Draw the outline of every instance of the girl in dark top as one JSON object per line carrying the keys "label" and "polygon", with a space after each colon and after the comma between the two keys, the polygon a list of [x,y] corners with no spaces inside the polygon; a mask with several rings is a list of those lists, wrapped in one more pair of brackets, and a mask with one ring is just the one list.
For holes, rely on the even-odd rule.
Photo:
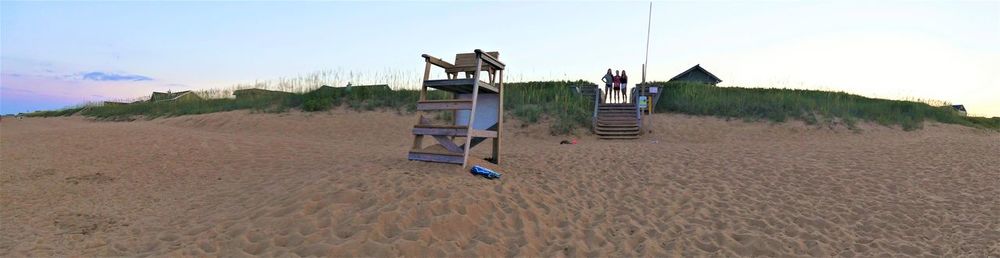
{"label": "girl in dark top", "polygon": [[619,71],[616,70],[613,79],[613,88],[614,92],[613,97],[617,103],[620,92],[620,84],[621,86],[620,80],[621,78],[619,74]]}
{"label": "girl in dark top", "polygon": [[601,101],[606,101],[611,91],[612,86],[614,77],[612,73],[612,70],[609,68],[604,76],[601,80],[605,83],[604,96],[603,100]]}
{"label": "girl in dark top", "polygon": [[627,84],[628,86],[627,79],[628,81],[627,76],[625,70],[623,70],[622,69],[620,78],[621,88],[621,92],[622,98],[624,102],[628,102],[627,93]]}

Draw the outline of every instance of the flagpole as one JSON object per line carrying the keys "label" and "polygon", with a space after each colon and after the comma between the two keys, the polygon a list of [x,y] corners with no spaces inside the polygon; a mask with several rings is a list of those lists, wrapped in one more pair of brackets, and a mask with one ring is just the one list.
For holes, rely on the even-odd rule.
{"label": "flagpole", "polygon": [[645,59],[643,67],[643,85],[646,81],[646,72],[648,65],[649,41],[650,42],[651,20],[651,18],[652,2],[650,2],[649,8],[649,12],[647,28],[647,37]]}

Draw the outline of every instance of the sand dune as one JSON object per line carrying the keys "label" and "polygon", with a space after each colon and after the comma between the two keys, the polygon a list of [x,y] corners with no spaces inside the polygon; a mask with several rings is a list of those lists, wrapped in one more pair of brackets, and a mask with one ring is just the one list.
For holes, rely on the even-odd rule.
{"label": "sand dune", "polygon": [[383,112],[357,112],[340,110],[329,113],[252,114],[232,112],[131,122],[93,122],[79,117],[5,120],[0,125],[0,256],[126,255],[197,256],[540,256],[864,256],[893,255],[934,256],[999,256],[1000,247],[1000,133],[935,123],[915,132],[865,125],[861,134],[844,129],[817,128],[794,123],[775,125],[673,115],[654,115],[652,133],[637,141],[601,141],[583,136],[578,145],[558,145],[565,137],[548,136],[544,125],[522,127],[516,122],[508,123],[502,166],[503,180],[492,181],[472,176],[458,166],[406,161],[415,116]]}

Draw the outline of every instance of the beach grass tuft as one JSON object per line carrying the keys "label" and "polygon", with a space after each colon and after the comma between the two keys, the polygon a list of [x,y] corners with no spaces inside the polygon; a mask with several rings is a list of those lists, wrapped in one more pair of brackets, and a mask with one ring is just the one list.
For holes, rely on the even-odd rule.
{"label": "beach grass tuft", "polygon": [[[947,106],[930,105],[922,102],[871,98],[842,92],[791,89],[720,87],[694,83],[652,82],[663,87],[661,97],[655,108],[658,112],[668,112],[739,119],[746,121],[761,121],[784,122],[790,120],[800,120],[811,125],[828,125],[841,124],[853,129],[862,121],[869,121],[888,126],[898,126],[905,130],[920,129],[926,120],[996,130],[1000,130],[1000,117],[991,118],[962,116]],[[307,112],[321,112],[340,107],[358,111],[377,110],[393,110],[401,114],[415,112],[419,89],[392,89],[386,86],[376,87],[320,87],[316,85],[310,90],[304,90],[303,84],[296,84],[300,92],[262,95],[254,98],[223,98],[221,92],[232,95],[232,90],[205,91],[213,94],[201,100],[148,102],[138,102],[126,105],[103,105],[87,104],[60,110],[34,112],[25,115],[39,117],[66,116],[77,114],[104,120],[125,121],[238,110],[273,113],[295,109]],[[538,81],[506,83],[505,90],[504,107],[506,114],[529,124],[548,121],[552,135],[572,134],[590,126],[593,109],[592,101],[573,91],[571,86],[595,86],[590,82],[580,81]],[[450,93],[429,89],[428,99],[450,99]],[[433,114],[436,119],[451,121],[450,113]]]}
{"label": "beach grass tuft", "polygon": [[516,118],[529,123],[534,123],[542,119],[550,119],[550,132],[555,135],[572,134],[576,128],[589,128],[593,111],[593,103],[581,95],[573,92],[571,86],[595,86],[592,83],[581,80],[577,81],[541,81],[512,83],[504,85],[504,109]]}
{"label": "beach grass tuft", "polygon": [[921,128],[925,121],[935,121],[943,123],[962,125],[1000,130],[1000,118],[990,118],[961,116],[949,106],[932,106],[923,102],[871,98],[842,92],[791,89],[720,87],[695,83],[673,82],[653,82],[662,87],[661,97],[655,108],[659,112],[671,112],[695,115],[703,115],[742,119],[750,121],[764,121],[783,122],[793,118],[811,124],[827,124],[840,122],[851,128],[855,128],[857,121],[870,121],[886,126],[898,126],[907,131]]}

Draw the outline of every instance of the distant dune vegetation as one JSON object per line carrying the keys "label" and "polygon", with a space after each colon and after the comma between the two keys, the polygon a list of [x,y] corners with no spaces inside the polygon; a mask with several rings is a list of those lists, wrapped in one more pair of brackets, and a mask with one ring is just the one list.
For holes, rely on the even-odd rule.
{"label": "distant dune vegetation", "polygon": [[[827,125],[842,124],[852,129],[860,121],[868,121],[887,126],[898,126],[905,130],[919,129],[926,120],[996,130],[1000,130],[1000,117],[989,118],[962,116],[949,107],[937,107],[921,102],[870,98],[841,92],[768,88],[719,87],[695,83],[651,82],[663,87],[661,98],[654,109],[658,112],[668,112],[756,121],[784,122],[790,120],[800,120],[812,125]],[[248,109],[257,112],[286,112],[293,109],[309,112],[324,111],[341,106],[354,110],[393,110],[400,113],[413,113],[420,91],[411,89],[391,89],[387,87],[353,87],[349,90],[341,87],[321,87],[309,91],[286,94],[263,94],[250,98],[211,98],[200,100],[162,102],[141,102],[124,105],[86,105],[54,111],[38,111],[26,115],[36,117],[66,116],[77,114],[103,120],[124,121]],[[543,119],[550,120],[552,134],[568,134],[579,128],[589,128],[593,107],[590,100],[574,92],[571,86],[594,86],[591,82],[581,81],[546,81],[511,83],[505,84],[505,109],[514,117],[527,123],[534,123]],[[430,99],[443,99],[446,93],[432,90],[428,94]],[[450,119],[449,113],[437,113],[437,119]]]}

